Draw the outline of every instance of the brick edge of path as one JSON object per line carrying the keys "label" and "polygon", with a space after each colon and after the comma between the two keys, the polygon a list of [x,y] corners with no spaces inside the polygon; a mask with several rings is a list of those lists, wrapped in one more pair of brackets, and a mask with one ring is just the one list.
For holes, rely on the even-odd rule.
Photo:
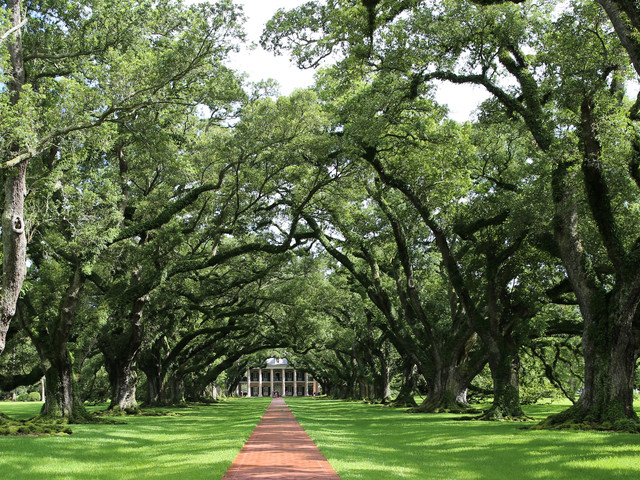
{"label": "brick edge of path", "polygon": [[221,480],[264,480],[268,479],[287,480],[341,480],[338,475],[293,415],[282,398],[274,398],[258,424],[224,476]]}

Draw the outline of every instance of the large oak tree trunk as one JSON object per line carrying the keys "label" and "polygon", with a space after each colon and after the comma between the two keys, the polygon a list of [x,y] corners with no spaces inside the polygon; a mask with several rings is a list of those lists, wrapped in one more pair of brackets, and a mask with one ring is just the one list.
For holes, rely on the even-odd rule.
{"label": "large oak tree trunk", "polygon": [[111,399],[109,409],[114,410],[118,410],[130,412],[138,410],[138,404],[136,398],[136,391],[138,375],[130,362],[116,362],[108,364],[107,370],[109,378],[111,393]]}
{"label": "large oak tree trunk", "polygon": [[169,403],[173,405],[184,402],[184,382],[182,378],[175,375],[171,374],[167,380],[167,383],[165,389],[168,393],[167,395]]}
{"label": "large oak tree trunk", "polygon": [[615,308],[617,305],[608,312],[603,312],[604,318],[593,325],[586,326],[582,344],[585,358],[585,380],[584,391],[576,406],[577,410],[583,409],[587,412],[585,419],[603,422],[618,422],[627,419],[638,419],[633,407],[633,395],[636,345],[632,328],[633,313],[623,308]]}
{"label": "large oak tree trunk", "polygon": [[162,404],[164,401],[163,380],[164,372],[163,374],[162,352],[157,342],[151,349],[142,351],[138,358],[138,364],[141,370],[145,373],[147,380],[148,394],[147,403],[153,405]]}
{"label": "large oak tree trunk", "polygon": [[[26,275],[26,238],[24,216],[24,203],[26,195],[26,184],[27,160],[8,170],[4,186],[4,209],[2,219],[3,260],[2,289],[0,293],[0,355],[4,351],[9,325],[15,314],[17,301]],[[8,83],[11,105],[18,104],[21,91],[26,79],[23,58],[21,31],[19,27],[11,36],[7,42],[13,71],[11,79]],[[8,0],[7,5],[10,12],[12,27],[18,27],[21,23],[21,0]],[[10,156],[9,160],[18,155],[19,149],[17,145],[12,145],[9,150]]]}
{"label": "large oak tree trunk", "polygon": [[482,369],[486,362],[483,355],[476,355],[471,358],[456,359],[434,375],[427,378],[428,391],[426,399],[416,408],[412,412],[430,413],[451,412],[469,412],[473,411],[467,401],[467,390],[472,380]]}
{"label": "large oak tree trunk", "polygon": [[392,403],[393,406],[402,407],[418,407],[414,397],[415,385],[415,376],[414,372],[415,364],[411,359],[405,358],[402,365],[402,383],[397,396]]}
{"label": "large oak tree trunk", "polygon": [[640,11],[637,2],[625,0],[595,0],[600,4],[607,14],[622,45],[624,47],[635,70],[640,76],[640,42],[638,39],[638,34],[640,27]]}
{"label": "large oak tree trunk", "polygon": [[74,377],[72,362],[68,352],[65,351],[63,356],[56,358],[55,363],[51,363],[45,374],[45,402],[42,408],[41,416],[50,419],[61,419],[66,422],[71,423],[85,423],[95,421],[86,410],[78,394]]}
{"label": "large oak tree trunk", "polygon": [[419,406],[411,410],[412,412],[429,413],[435,413],[464,412],[470,405],[463,403],[459,403],[459,399],[466,399],[465,393],[469,384],[462,384],[455,378],[441,378],[436,381],[432,381],[428,382],[427,397]]}
{"label": "large oak tree trunk", "polygon": [[578,401],[567,410],[544,421],[540,426],[547,427],[562,427],[572,424],[583,424],[605,429],[640,432],[640,423],[637,415],[633,408],[633,396],[635,369],[638,345],[637,338],[633,331],[633,317],[636,308],[625,308],[619,305],[618,295],[614,295],[610,301],[614,304],[607,308],[606,298],[593,299],[593,303],[601,303],[594,315],[585,316],[585,326],[582,343],[585,365],[585,375],[583,391]]}
{"label": "large oak tree trunk", "polygon": [[105,359],[105,364],[109,377],[111,392],[111,401],[109,409],[118,409],[122,411],[138,411],[138,404],[136,398],[137,374],[133,366],[142,342],[142,312],[149,299],[148,294],[136,299],[130,313],[129,323],[124,334],[110,331],[100,339],[100,347]]}
{"label": "large oak tree trunk", "polygon": [[520,362],[516,344],[504,338],[498,338],[489,349],[489,367],[491,372],[493,383],[493,393],[494,397],[492,405],[489,409],[481,418],[491,420],[516,419],[525,418],[520,402],[519,385],[519,374]]}
{"label": "large oak tree trunk", "polygon": [[384,404],[385,403],[389,402],[391,398],[391,369],[389,365],[385,362],[378,378],[378,382],[376,382],[375,390],[374,394],[376,398],[381,398]]}
{"label": "large oak tree trunk", "polygon": [[579,424],[599,428],[633,431],[640,431],[640,422],[633,408],[633,390],[636,355],[639,338],[632,327],[640,299],[640,272],[637,265],[640,254],[636,245],[628,250],[620,236],[602,161],[602,153],[597,134],[593,100],[587,96],[581,106],[581,131],[583,154],[582,171],[586,197],[602,243],[615,274],[613,287],[601,282],[584,248],[579,229],[573,163],[558,163],[553,173],[553,198],[555,207],[554,234],[584,321],[582,344],[585,364],[585,382],[581,397],[573,407],[542,422],[541,427],[561,427]]}
{"label": "large oak tree trunk", "polygon": [[60,311],[55,323],[52,327],[49,336],[36,344],[43,360],[46,380],[46,398],[42,411],[42,417],[57,419],[72,423],[82,423],[94,421],[92,417],[85,409],[80,399],[76,386],[73,369],[73,363],[68,348],[68,343],[80,294],[85,281],[80,265],[76,265],[64,297],[61,302]]}

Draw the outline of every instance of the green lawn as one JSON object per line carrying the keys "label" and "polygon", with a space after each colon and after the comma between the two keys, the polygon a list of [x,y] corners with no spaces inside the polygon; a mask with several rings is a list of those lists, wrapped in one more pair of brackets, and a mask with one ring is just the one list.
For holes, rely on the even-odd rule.
{"label": "green lawn", "polygon": [[[269,402],[268,398],[232,399],[216,405],[174,410],[181,416],[131,417],[123,419],[126,425],[72,425],[73,435],[52,437],[0,437],[0,479],[5,480],[19,479],[74,480],[176,479],[181,480],[220,479],[228,468],[264,412]],[[29,418],[39,412],[40,403],[24,403],[0,402],[0,412],[19,418]]]}
{"label": "green lawn", "polygon": [[[399,410],[372,405],[311,398],[287,398],[287,403],[337,471],[343,480],[452,479],[520,480],[533,479],[573,480],[604,479],[640,479],[640,435],[593,432],[556,432],[519,430],[521,424],[456,421],[457,415],[411,415]],[[126,418],[127,425],[74,425],[72,436],[34,438],[30,437],[0,437],[0,479],[44,479],[48,480],[195,479],[220,480],[266,408],[270,398],[230,399],[217,405],[175,410],[180,416]],[[40,404],[0,402],[0,411],[17,418],[27,418],[39,412]],[[541,419],[565,406],[541,405],[527,408],[528,414]]]}
{"label": "green lawn", "polygon": [[[343,480],[448,479],[471,480],[475,479],[508,480],[542,479],[567,480],[640,479],[640,435],[571,431],[529,431],[520,429],[522,424],[469,421],[456,421],[457,415],[408,414],[401,410],[372,405],[320,399],[286,398],[290,408],[336,470]],[[539,419],[562,410],[565,406],[540,405],[525,408],[527,414]]]}

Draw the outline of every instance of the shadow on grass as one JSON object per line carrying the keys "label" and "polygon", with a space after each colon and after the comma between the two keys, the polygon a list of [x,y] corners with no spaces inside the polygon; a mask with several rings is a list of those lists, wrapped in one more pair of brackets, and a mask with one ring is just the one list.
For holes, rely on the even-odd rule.
{"label": "shadow on grass", "polygon": [[[228,468],[268,406],[269,399],[235,399],[213,405],[180,410],[181,416],[151,417],[126,417],[126,425],[74,425],[74,435],[65,438],[59,437],[42,438],[14,437],[0,439],[0,471],[2,480],[33,478],[45,478],[49,480],[63,480],[177,479],[181,480],[220,479]],[[13,415],[11,411],[4,410],[0,403],[0,411]]]}
{"label": "shadow on grass", "polygon": [[[640,476],[640,436],[636,435],[595,432],[557,432],[520,430],[525,423],[494,423],[475,421],[460,422],[457,415],[449,414],[427,415],[408,415],[401,410],[341,401],[293,398],[286,400],[292,411],[331,463],[343,480],[366,479],[384,480],[399,479],[552,479],[557,480],[626,478],[637,480]],[[543,418],[566,407],[543,405],[528,408],[526,413],[536,418]]]}

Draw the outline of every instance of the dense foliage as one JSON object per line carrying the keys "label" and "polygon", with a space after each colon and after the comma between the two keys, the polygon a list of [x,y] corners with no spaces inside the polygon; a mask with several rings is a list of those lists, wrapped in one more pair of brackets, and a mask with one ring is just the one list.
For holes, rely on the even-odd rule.
{"label": "dense foliage", "polygon": [[[1,5],[0,124],[4,189],[2,302],[0,314],[0,390],[6,393],[47,381],[42,416],[93,422],[84,402],[110,400],[110,409],[136,411],[139,403],[171,403],[217,396],[217,386],[233,393],[247,366],[274,355],[285,356],[313,374],[326,394],[412,406],[414,412],[473,411],[469,402],[491,399],[482,419],[524,419],[521,404],[559,395],[575,404],[541,425],[640,431],[633,403],[640,344],[640,171],[639,102],[628,97],[627,88],[637,84],[634,7],[621,2],[468,2],[460,0],[325,0],[278,12],[262,35],[263,46],[274,51],[289,50],[302,68],[321,66],[314,88],[277,98],[267,84],[247,85],[223,61],[241,38],[241,12],[230,0],[186,5],[179,0],[114,2],[10,1]],[[479,85],[490,94],[470,122],[455,122],[435,99],[438,82]],[[426,398],[416,406],[417,391]]]}

